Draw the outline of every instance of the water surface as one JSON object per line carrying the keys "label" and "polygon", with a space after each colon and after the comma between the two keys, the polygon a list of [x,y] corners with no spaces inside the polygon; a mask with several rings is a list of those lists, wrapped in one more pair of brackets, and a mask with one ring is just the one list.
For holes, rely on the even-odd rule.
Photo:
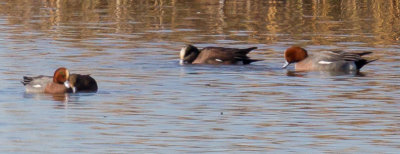
{"label": "water surface", "polygon": [[[87,1],[67,0],[30,1],[18,0],[0,0],[0,134],[0,152],[88,152],[92,153],[145,152],[157,153],[250,152],[301,152],[375,153],[380,152],[395,153],[400,150],[400,91],[400,44],[400,6],[398,0],[388,1],[328,1],[228,0],[224,1],[204,0],[121,0],[111,1],[93,0]],[[293,45],[299,45],[313,52],[328,50],[367,51],[375,52],[369,58],[379,60],[364,67],[360,74],[339,75],[326,72],[293,72],[291,66],[289,70],[281,69],[284,49]],[[20,81],[24,75],[51,75],[55,69],[62,66],[67,67],[72,73],[90,74],[98,81],[99,93],[54,95],[38,94],[26,94]],[[199,47],[214,46],[243,48],[257,46],[257,50],[248,55],[253,58],[265,60],[244,66],[178,65],[178,51],[186,44],[194,44]]]}

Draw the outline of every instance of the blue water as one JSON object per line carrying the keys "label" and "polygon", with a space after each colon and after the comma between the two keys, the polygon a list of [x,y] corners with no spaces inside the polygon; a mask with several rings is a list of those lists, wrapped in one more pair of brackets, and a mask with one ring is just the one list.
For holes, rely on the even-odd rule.
{"label": "blue water", "polygon": [[[234,152],[277,153],[299,152],[304,153],[398,153],[400,139],[399,118],[400,58],[398,5],[382,2],[364,1],[328,2],[324,3],[281,1],[227,1],[223,3],[205,0],[180,2],[172,1],[89,1],[90,3],[75,3],[67,1],[14,1],[0,0],[0,144],[0,153],[14,152],[61,153],[81,152],[94,153],[230,153]],[[312,53],[326,50],[367,51],[375,52],[369,57],[380,59],[364,67],[360,74],[339,75],[326,72],[294,72],[292,67],[282,70],[284,49],[292,45],[300,45]],[[50,75],[60,66],[67,67],[72,73],[89,74],[97,80],[99,91],[95,93],[53,95],[25,93],[21,80],[23,76]],[[248,55],[253,58],[265,60],[244,66],[178,65],[179,49],[190,43],[200,47],[217,46],[243,48],[257,46],[257,50]]]}

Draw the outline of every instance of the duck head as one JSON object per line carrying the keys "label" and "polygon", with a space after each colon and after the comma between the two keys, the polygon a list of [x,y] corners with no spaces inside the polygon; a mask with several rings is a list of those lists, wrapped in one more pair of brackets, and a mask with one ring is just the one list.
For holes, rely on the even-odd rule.
{"label": "duck head", "polygon": [[69,83],[69,76],[70,76],[69,72],[67,68],[61,67],[62,68],[58,68],[55,72],[53,78],[53,82],[55,83],[62,84],[67,88],[71,88],[74,93],[76,92],[74,91],[76,91],[74,86]]}
{"label": "duck head", "polygon": [[181,49],[180,54],[180,64],[183,65],[184,63],[188,63],[190,64],[196,59],[200,52],[195,46],[191,45],[187,45],[187,46]]}
{"label": "duck head", "polygon": [[308,57],[307,51],[306,50],[302,48],[297,46],[294,46],[289,48],[285,51],[284,56],[286,61],[282,68],[285,68],[292,63],[295,63],[303,60]]}

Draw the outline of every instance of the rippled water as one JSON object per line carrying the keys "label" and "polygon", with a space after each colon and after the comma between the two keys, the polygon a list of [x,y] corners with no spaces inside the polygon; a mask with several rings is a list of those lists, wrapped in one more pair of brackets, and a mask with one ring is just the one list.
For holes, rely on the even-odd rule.
{"label": "rippled water", "polygon": [[[400,9],[398,0],[388,1],[324,1],[238,0],[234,1],[194,0],[187,1],[173,0],[119,0],[113,1],[93,0],[87,1],[67,0],[28,1],[20,0],[0,0],[0,152],[100,152],[104,153],[133,152],[143,153],[242,152],[296,152],[373,153],[380,152],[395,153],[400,150],[400,81]],[[327,50],[368,51],[375,53],[368,57],[380,59],[364,67],[359,75],[340,75],[323,72],[297,72],[281,69],[283,62],[283,50],[292,45],[300,45],[312,52]],[[51,75],[55,69],[62,66],[68,67],[72,73],[91,74],[98,82],[100,92],[93,94],[68,94],[62,95],[26,94],[20,81],[23,75]],[[217,46],[242,48],[256,46],[257,50],[248,55],[253,58],[265,60],[247,66],[218,66],[200,65],[179,66],[178,53],[181,47],[190,43],[200,47]]]}

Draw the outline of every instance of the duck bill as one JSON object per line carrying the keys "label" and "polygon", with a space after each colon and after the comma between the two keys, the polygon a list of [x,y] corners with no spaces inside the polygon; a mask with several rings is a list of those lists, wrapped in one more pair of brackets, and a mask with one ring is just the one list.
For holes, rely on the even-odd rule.
{"label": "duck bill", "polygon": [[186,48],[185,47],[181,49],[180,54],[180,59],[179,64],[182,65],[184,64],[184,57],[186,53]]}
{"label": "duck bill", "polygon": [[288,67],[290,63],[286,61],[285,61],[284,65],[281,67],[284,69]]}
{"label": "duck bill", "polygon": [[72,84],[71,85],[69,81],[65,81],[64,84],[65,87],[67,88],[71,88],[73,93],[77,92],[76,91],[76,89]]}
{"label": "duck bill", "polygon": [[66,81],[65,80],[64,85],[66,88],[71,88],[71,86],[69,82],[70,81]]}

